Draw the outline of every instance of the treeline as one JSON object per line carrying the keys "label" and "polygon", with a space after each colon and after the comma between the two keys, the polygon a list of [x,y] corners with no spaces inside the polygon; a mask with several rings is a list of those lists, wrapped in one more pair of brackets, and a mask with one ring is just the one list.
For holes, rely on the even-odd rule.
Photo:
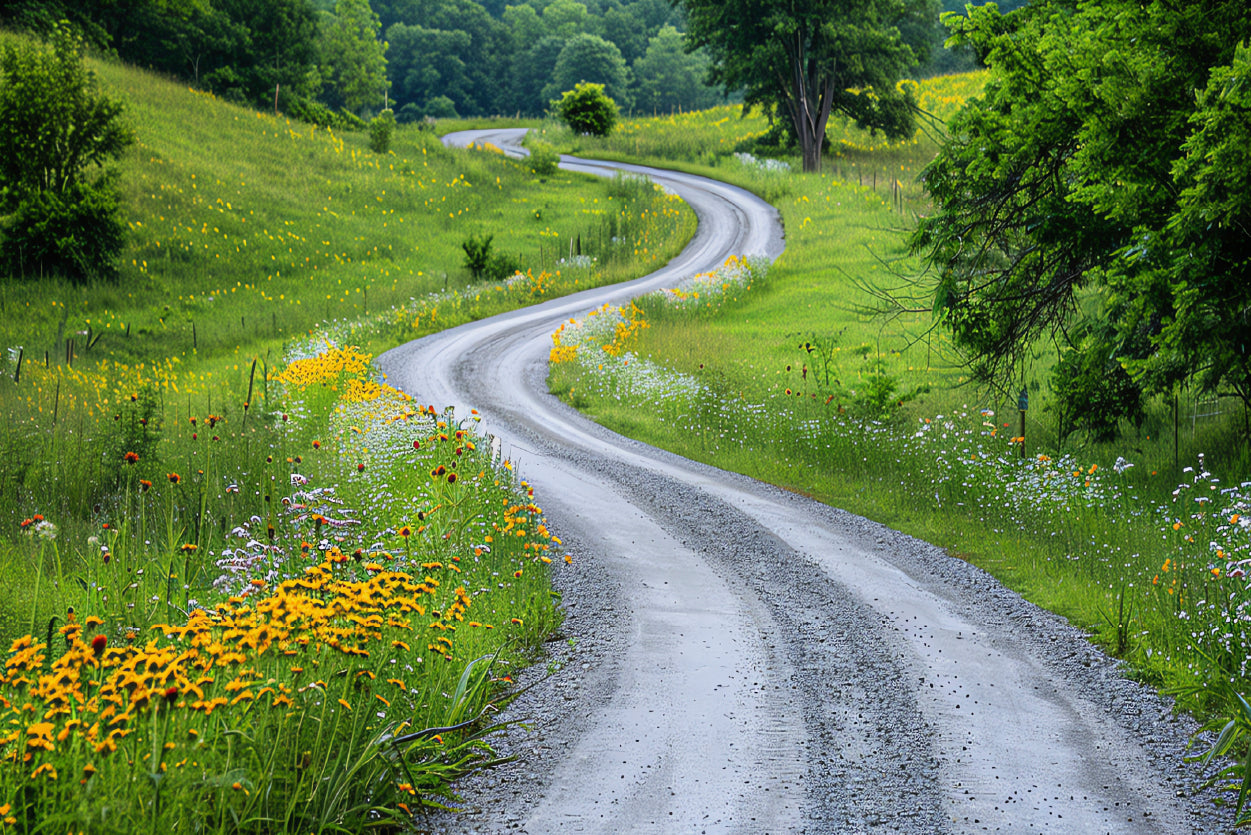
{"label": "treeline", "polygon": [[[367,116],[389,105],[402,123],[433,117],[497,115],[539,116],[548,110],[550,102],[582,80],[602,84],[624,112],[665,112],[703,108],[725,101],[724,91],[704,84],[710,59],[701,52],[685,52],[683,12],[665,0],[529,0],[512,5],[501,0],[201,0],[0,0],[0,25],[48,34],[61,19],[75,24],[91,44],[130,63],[163,72],[225,98],[321,122]],[[919,74],[966,68],[974,58],[937,48]],[[940,46],[945,33],[935,18],[932,29],[905,33],[905,39]]]}
{"label": "treeline", "polygon": [[0,0],[0,24],[46,34],[62,18],[78,26],[95,47],[113,52],[124,61],[166,73],[229,99],[272,109],[276,93],[279,107],[300,114],[310,106],[361,116],[390,105],[401,122],[429,116],[541,115],[558,95],[583,80],[601,83],[624,110],[662,111],[708,107],[722,100],[720,92],[703,84],[707,57],[683,51],[681,16],[664,0],[588,0],[531,0],[511,7],[500,0],[279,0],[205,0],[195,3],[151,0]]}

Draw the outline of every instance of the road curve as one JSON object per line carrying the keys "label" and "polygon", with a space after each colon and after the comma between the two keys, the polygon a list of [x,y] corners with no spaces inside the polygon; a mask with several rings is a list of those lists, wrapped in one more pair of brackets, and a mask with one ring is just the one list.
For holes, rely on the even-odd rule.
{"label": "road curve", "polygon": [[[578,643],[560,657],[564,667],[511,708],[516,718],[535,717],[534,734],[515,734],[506,742],[522,759],[465,789],[468,813],[433,825],[453,831],[596,832],[1222,832],[1227,821],[1189,788],[1193,777],[1179,758],[1189,728],[1149,691],[1131,683],[1063,621],[1020,600],[983,573],[909,537],[771,486],[673,456],[607,432],[548,395],[544,381],[551,335],[562,321],[719,265],[730,254],[777,257],[783,241],[776,211],[744,190],[690,175],[562,157],[562,168],[601,174],[620,168],[646,174],[690,203],[701,222],[689,247],[665,268],[634,282],[587,291],[429,336],[387,352],[377,360],[390,382],[423,402],[477,409],[542,504],[551,526],[574,551],[575,564],[556,572],[567,612],[564,631]],[[524,130],[456,134],[453,142],[484,141],[514,149]]]}

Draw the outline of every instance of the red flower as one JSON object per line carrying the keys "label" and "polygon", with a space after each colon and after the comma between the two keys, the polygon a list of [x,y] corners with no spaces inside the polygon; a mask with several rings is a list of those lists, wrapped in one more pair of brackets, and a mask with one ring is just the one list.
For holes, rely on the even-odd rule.
{"label": "red flower", "polygon": [[139,461],[139,457],[138,453],[131,451],[124,454],[124,460],[126,464],[131,465],[135,464]]}
{"label": "red flower", "polygon": [[414,440],[412,445],[415,450],[419,450],[421,445],[419,440]]}
{"label": "red flower", "polygon": [[454,472],[450,472],[447,477],[447,480],[449,484],[455,483],[457,479],[457,474]]}
{"label": "red flower", "polygon": [[316,440],[315,439],[312,443],[313,448],[316,449],[320,449],[321,446],[320,441]]}
{"label": "red flower", "polygon": [[358,463],[357,467],[357,471],[359,472],[363,472],[365,468],[365,467],[364,463]]}
{"label": "red flower", "polygon": [[176,473],[168,473],[167,477],[170,483],[177,485],[181,480],[181,476]]}
{"label": "red flower", "polygon": [[91,642],[91,646],[93,651],[97,656],[103,653],[103,652],[107,646],[107,637],[104,635],[96,635]]}

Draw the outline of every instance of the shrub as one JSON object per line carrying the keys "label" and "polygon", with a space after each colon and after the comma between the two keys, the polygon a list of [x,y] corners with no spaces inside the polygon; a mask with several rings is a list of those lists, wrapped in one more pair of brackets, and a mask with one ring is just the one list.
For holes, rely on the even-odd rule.
{"label": "shrub", "polygon": [[501,252],[494,252],[490,256],[483,274],[488,281],[502,281],[511,277],[516,273],[522,270],[523,266],[519,258],[509,253]]}
{"label": "shrub", "polygon": [[307,123],[334,130],[352,130],[364,128],[366,124],[353,114],[344,111],[336,112],[318,102],[303,97],[291,96],[283,104],[283,109],[288,116]]}
{"label": "shrub", "polygon": [[454,102],[448,97],[444,95],[440,95],[429,100],[426,104],[424,109],[426,118],[445,119],[450,119],[459,118]]}
{"label": "shrub", "polygon": [[595,136],[607,136],[615,125],[618,115],[617,105],[604,91],[604,85],[581,82],[572,90],[564,92],[559,100],[552,102],[553,111],[577,134],[589,134]]}
{"label": "shrub", "polygon": [[113,277],[116,273],[116,259],[123,246],[126,227],[119,215],[117,176],[105,176],[94,182],[77,182],[65,189],[32,192],[22,200],[0,228],[0,269],[13,276],[35,276],[45,273],[81,280],[98,277]]}
{"label": "shrub", "polygon": [[396,119],[391,109],[385,109],[369,122],[370,148],[376,153],[383,154],[389,151],[394,131],[396,127]]}
{"label": "shrub", "polygon": [[472,235],[462,243],[462,247],[466,254],[464,263],[474,280],[483,278],[491,257],[491,243],[493,239],[493,235],[487,235],[480,237],[476,235]]}
{"label": "shrub", "polygon": [[493,235],[480,236],[473,235],[461,244],[466,254],[464,263],[474,280],[485,279],[491,281],[501,281],[512,276],[522,268],[520,260],[512,254],[492,251]]}
{"label": "shrub", "polygon": [[529,163],[534,173],[541,177],[550,176],[556,172],[560,161],[560,155],[551,145],[541,142],[535,142],[530,148]]}
{"label": "shrub", "polygon": [[118,216],[118,183],[116,173],[107,168],[135,139],[122,120],[123,105],[103,94],[93,74],[83,65],[81,41],[62,28],[53,32],[51,49],[30,44],[6,45],[0,53],[0,181],[0,217],[6,217],[0,232],[0,260],[13,273],[53,272],[77,280],[115,273],[115,260],[122,249],[125,228]]}

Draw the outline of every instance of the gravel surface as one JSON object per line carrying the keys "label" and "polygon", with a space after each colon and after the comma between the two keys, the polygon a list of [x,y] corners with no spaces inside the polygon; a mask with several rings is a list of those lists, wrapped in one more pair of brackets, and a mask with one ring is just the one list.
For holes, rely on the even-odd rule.
{"label": "gravel surface", "polygon": [[[1121,669],[1061,619],[1022,600],[987,574],[923,542],[791,493],[637,444],[594,425],[545,393],[547,336],[561,320],[611,299],[621,300],[673,277],[665,275],[621,288],[607,288],[439,334],[379,358],[391,381],[425,401],[477,407],[535,492],[552,528],[574,555],[574,565],[553,572],[566,617],[544,660],[517,677],[530,688],[503,717],[526,721],[495,739],[496,749],[518,760],[462,782],[463,812],[428,816],[420,824],[430,832],[1216,832],[1229,831],[1231,817],[1195,788],[1199,774],[1181,759],[1194,726],[1152,691],[1123,678]],[[676,273],[718,264],[727,252],[776,254],[780,237],[775,215],[730,190],[714,189],[730,209],[712,208],[697,178],[672,176],[668,182],[701,212],[701,233]],[[494,131],[487,139],[501,146],[513,138]]]}

